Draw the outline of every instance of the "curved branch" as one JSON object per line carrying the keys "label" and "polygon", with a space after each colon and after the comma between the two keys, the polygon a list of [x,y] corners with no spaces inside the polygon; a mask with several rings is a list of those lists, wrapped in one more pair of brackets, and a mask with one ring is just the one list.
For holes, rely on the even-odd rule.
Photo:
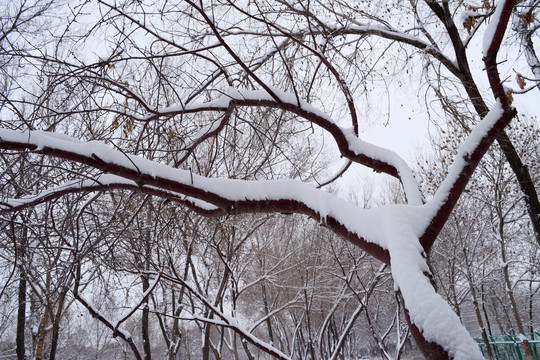
{"label": "curved branch", "polygon": [[[346,35],[372,35],[410,45],[429,54],[439,61],[454,75],[459,78],[461,73],[455,62],[442,53],[441,51],[432,45],[416,37],[399,31],[386,28],[381,26],[369,25],[352,25],[340,27],[327,25],[328,29],[332,31],[329,34],[323,33],[332,37]],[[231,35],[250,35],[279,37],[286,37],[299,43],[298,39],[311,33],[306,31],[301,32],[287,33],[283,31],[269,34],[245,30],[230,32]],[[315,34],[324,34],[321,32],[319,33],[315,32]]]}
{"label": "curved branch", "polygon": [[[339,126],[327,115],[303,100],[298,104],[294,95],[274,89],[271,95],[263,91],[249,91],[230,88],[222,97],[210,102],[199,104],[193,104],[189,106],[177,106],[156,110],[156,114],[137,118],[143,122],[159,116],[166,116],[170,117],[178,115],[208,111],[230,111],[231,106],[263,107],[276,108],[288,111],[305,119],[319,126],[328,132],[334,139],[342,156],[352,161],[371,168],[377,172],[382,172],[397,178],[402,182],[409,203],[413,205],[420,205],[424,202],[418,184],[410,168],[402,158],[392,151],[367,143],[356,136],[353,129],[346,129]],[[117,111],[133,117],[136,115],[128,114],[126,110]],[[280,101],[274,101],[274,96],[278,97]]]}
{"label": "curved branch", "polygon": [[352,164],[352,160],[347,160],[343,166],[337,171],[335,175],[328,179],[323,181],[322,183],[319,183],[317,187],[320,188],[324,187],[332,183],[338,179],[349,169]]}
{"label": "curved branch", "polygon": [[98,177],[92,180],[70,182],[54,188],[48,189],[36,195],[13,199],[7,199],[0,202],[0,214],[12,213],[47,202],[53,201],[69,194],[100,192],[118,190],[126,190],[143,193],[160,197],[178,203],[203,216],[208,217],[214,217],[226,215],[226,212],[221,209],[200,201],[184,196],[179,198],[178,194],[153,187],[145,186],[141,186],[133,181],[127,180],[117,176],[105,174]]}
{"label": "curved branch", "polygon": [[[307,45],[306,42],[300,40],[291,34],[285,31],[280,27],[264,19],[261,19],[234,5],[230,0],[229,4],[243,14],[251,18],[263,23],[268,27],[274,28],[277,31],[283,36],[293,41],[298,45],[313,53],[326,67],[335,78],[339,86],[345,97],[351,118],[354,131],[357,136],[359,129],[358,124],[358,117],[352,94],[347,84],[338,71],[328,60],[323,54],[322,52]],[[314,34],[313,28],[311,29],[305,34]]]}
{"label": "curved branch", "polygon": [[120,325],[131,317],[142,305],[148,298],[151,294],[155,288],[157,286],[162,275],[161,273],[157,273],[156,278],[145,293],[141,296],[141,298],[136,305],[132,307],[130,311],[123,317],[119,320],[117,322],[113,330],[115,333],[118,332]]}
{"label": "curved branch", "polygon": [[74,285],[73,292],[74,298],[82,305],[86,308],[92,317],[97,319],[106,326],[113,331],[113,337],[119,337],[127,343],[131,349],[136,360],[143,360],[134,341],[130,333],[122,329],[115,328],[110,320],[105,317],[96,309],[92,303],[82,296],[79,292],[80,270],[80,264],[78,264],[76,270],[77,274]]}
{"label": "curved branch", "polygon": [[[128,156],[101,143],[94,141],[87,143],[76,142],[73,138],[66,137],[67,140],[52,137],[42,132],[18,132],[2,129],[0,133],[0,148],[22,151],[26,150],[83,164],[131,180],[146,191],[161,190],[155,194],[169,198],[168,193],[177,194],[175,200],[184,195],[200,200],[219,208],[222,214],[259,213],[266,212],[297,213],[309,216],[385,263],[389,263],[389,256],[384,239],[375,225],[379,220],[379,212],[360,209],[331,194],[294,180],[254,181],[227,179],[212,179],[192,174],[190,171],[177,169],[136,156]],[[211,215],[216,215],[216,211],[210,211]]]}
{"label": "curved branch", "polygon": [[181,158],[177,161],[175,165],[177,166],[183,163],[193,152],[197,146],[206,140],[218,134],[225,126],[228,123],[233,110],[233,106],[229,106],[222,118],[222,119],[218,121],[210,126],[202,129],[198,132],[202,135],[198,136],[195,136],[195,138],[189,146],[185,149],[183,149],[184,153]]}

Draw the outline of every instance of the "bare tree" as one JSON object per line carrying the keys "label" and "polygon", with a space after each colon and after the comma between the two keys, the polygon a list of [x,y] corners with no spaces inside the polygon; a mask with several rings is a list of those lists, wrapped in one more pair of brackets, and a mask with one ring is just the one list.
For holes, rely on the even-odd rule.
{"label": "bare tree", "polygon": [[[8,187],[2,197],[0,212],[3,216],[75,193],[98,193],[125,190],[156,196],[184,206],[206,217],[219,217],[256,213],[299,213],[310,217],[390,267],[413,336],[427,358],[482,359],[478,348],[451,308],[436,292],[431,277],[429,253],[479,162],[494,141],[499,140],[531,202],[539,198],[527,191],[530,175],[518,168],[522,164],[504,130],[515,114],[498,73],[496,58],[514,5],[513,1],[500,1],[485,33],[483,55],[488,78],[496,103],[490,110],[481,97],[469,68],[464,45],[447,2],[425,1],[427,17],[411,1],[416,33],[428,41],[394,28],[390,22],[408,22],[385,5],[390,15],[370,16],[368,10],[374,3],[355,10],[338,2],[276,3],[219,1],[209,4],[187,0],[179,4],[145,4],[138,2],[85,4],[70,8],[64,28],[51,33],[52,47],[5,52],[29,68],[24,74],[31,80],[12,93],[2,109],[1,147],[6,158],[24,154],[45,162],[34,166],[52,170],[40,176],[40,191],[20,194]],[[401,156],[360,139],[360,117],[355,90],[365,85],[371,66],[355,59],[366,48],[374,49],[367,35],[376,35],[386,40],[384,49],[395,41],[418,48],[434,58],[461,82],[482,121],[475,125],[465,124],[471,131],[454,157],[453,164],[432,198],[425,198],[411,169]],[[321,188],[341,176],[354,162],[395,178],[402,184],[407,203],[364,210]],[[252,335],[220,308],[219,296],[213,299],[172,269],[173,273],[158,271],[151,273],[184,287],[209,310],[208,315],[193,320],[235,330],[245,341],[279,359],[289,356]],[[132,337],[96,310],[79,289],[85,280],[78,246],[74,246],[74,297],[127,344],[140,357]],[[344,158],[345,162],[328,181],[320,177],[322,153]],[[442,23],[448,40],[435,41],[422,25],[425,21]],[[314,355],[312,324],[298,322],[305,326],[305,349]],[[86,32],[72,30],[76,21],[84,19],[91,23]],[[440,50],[449,41],[457,60],[453,61]],[[225,266],[222,282],[226,284],[235,272]],[[95,39],[112,39],[109,46],[97,47]],[[100,14],[99,19],[83,17],[87,9]],[[309,313],[310,297],[304,294],[305,314]],[[539,212],[533,203],[529,207],[533,220]],[[362,14],[363,22],[355,20],[355,14]],[[97,50],[96,56],[82,51]],[[145,292],[141,304],[150,296]]]}

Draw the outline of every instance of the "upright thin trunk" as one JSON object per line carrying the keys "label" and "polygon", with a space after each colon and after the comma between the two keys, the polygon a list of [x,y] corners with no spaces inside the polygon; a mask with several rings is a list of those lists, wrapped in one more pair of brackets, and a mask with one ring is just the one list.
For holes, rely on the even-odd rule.
{"label": "upright thin trunk", "polygon": [[[501,247],[501,254],[503,265],[503,272],[505,284],[512,311],[520,336],[525,334],[525,330],[520,316],[518,307],[514,296],[508,268],[505,245],[505,242],[502,231],[502,220],[500,226]],[[522,348],[524,353],[527,360],[534,360],[528,340],[524,339],[522,342]]]}
{"label": "upright thin trunk", "polygon": [[[142,333],[144,356],[144,360],[151,360],[151,345],[149,337],[149,311],[148,296],[143,303],[142,322]],[[144,294],[149,288],[149,282],[148,275],[143,275],[142,280],[143,290]]]}
{"label": "upright thin trunk", "polygon": [[52,325],[52,332],[51,347],[50,351],[49,360],[56,360],[56,354],[58,346],[58,342],[60,326],[60,322],[62,317],[64,308],[64,304],[68,288],[67,287],[63,288],[58,301],[57,309]]}
{"label": "upright thin trunk", "polygon": [[[477,320],[481,330],[481,335],[484,343],[486,347],[487,355],[488,359],[494,359],[493,353],[490,344],[489,340],[483,320],[481,314],[478,302],[475,294],[471,296],[473,296],[473,303]],[[471,294],[476,291],[471,289]]]}
{"label": "upright thin trunk", "polygon": [[[19,268],[18,304],[16,334],[16,348],[17,360],[25,360],[25,335],[26,313],[26,296],[27,286],[26,273],[23,265],[21,264]],[[15,261],[18,259],[21,263],[24,259],[27,242],[26,238],[27,234],[25,228],[20,239],[18,248],[16,248]],[[14,221],[10,223],[12,240],[17,245],[17,240]]]}
{"label": "upright thin trunk", "polygon": [[487,355],[490,360],[494,359],[494,357],[484,323],[481,313],[475,286],[473,278],[472,271],[469,261],[470,256],[467,251],[467,247],[463,243],[462,247],[462,251],[465,259],[466,269],[466,277],[469,284],[471,296],[472,296],[473,304],[478,324],[481,330],[481,335],[486,348]]}
{"label": "upright thin trunk", "polygon": [[267,298],[267,294],[266,287],[264,283],[261,284],[262,288],[263,302],[266,319],[265,321],[267,328],[269,339],[271,344],[274,344],[274,339],[273,335],[272,326],[269,314],[269,308]]}
{"label": "upright thin trunk", "polygon": [[[142,284],[143,292],[145,295],[150,286],[148,272],[150,268],[151,255],[152,251],[151,246],[151,241],[152,235],[150,229],[149,229],[152,223],[151,215],[152,203],[153,202],[149,201],[149,210],[147,214],[145,234],[144,253],[144,270],[147,272],[142,275]],[[146,296],[143,303],[142,320],[142,336],[143,344],[144,360],[151,360],[151,345],[149,335],[149,296]]]}
{"label": "upright thin trunk", "polygon": [[529,333],[533,333],[534,332],[533,319],[533,304],[534,306],[533,300],[535,293],[532,288],[533,281],[531,279],[529,282],[529,297],[528,301],[529,313],[529,322]]}
{"label": "upright thin trunk", "polygon": [[480,291],[481,289],[481,299],[482,309],[486,323],[487,329],[489,336],[492,336],[492,333],[491,326],[487,311],[485,304],[486,304],[485,298],[486,294],[484,287],[484,285],[482,282],[481,286]]}
{"label": "upright thin trunk", "polygon": [[34,359],[37,360],[42,360],[43,356],[43,349],[45,340],[46,332],[47,334],[46,327],[46,326],[48,318],[48,309],[45,309],[45,312],[40,325],[39,328],[35,350]]}
{"label": "upright thin trunk", "polygon": [[55,318],[55,322],[51,325],[53,326],[52,331],[51,345],[50,351],[49,360],[55,360],[56,358],[56,354],[58,346],[58,342],[60,325],[60,318]]}
{"label": "upright thin trunk", "polygon": [[450,294],[454,303],[454,309],[456,313],[456,314],[461,320],[461,312],[458,299],[455,285],[456,281],[456,274],[455,267],[454,263],[449,261],[448,265],[450,269]]}
{"label": "upright thin trunk", "polygon": [[[203,325],[204,331],[204,338],[202,350],[202,360],[208,360],[210,359],[209,354],[210,356],[210,324],[205,324]],[[213,314],[211,314],[211,317],[213,317]]]}
{"label": "upright thin trunk", "polygon": [[16,348],[17,360],[25,360],[25,328],[26,312],[25,314],[26,306],[26,287],[27,289],[26,275],[23,269],[21,268],[19,281],[18,294],[18,311],[17,316],[16,339]]}

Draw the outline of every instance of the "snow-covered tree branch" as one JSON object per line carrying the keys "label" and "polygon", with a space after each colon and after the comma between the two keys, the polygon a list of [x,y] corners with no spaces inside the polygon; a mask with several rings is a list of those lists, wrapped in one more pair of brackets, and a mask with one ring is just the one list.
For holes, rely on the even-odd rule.
{"label": "snow-covered tree branch", "polygon": [[[148,318],[149,304],[161,284],[149,282],[149,275],[165,266],[186,269],[164,279],[181,287],[191,295],[191,316],[181,316],[183,306],[173,310],[173,319],[194,319],[205,336],[205,355],[226,345],[215,345],[210,338],[210,326],[230,329],[258,349],[278,358],[295,357],[273,342],[266,343],[252,333],[264,323],[273,339],[271,318],[296,303],[296,298],[270,311],[264,289],[265,314],[253,329],[228,316],[223,307],[235,307],[241,282],[231,259],[236,251],[224,252],[216,239],[212,245],[225,269],[214,294],[205,291],[205,282],[197,277],[199,260],[191,258],[192,245],[186,245],[187,256],[184,264],[165,261],[159,251],[154,259],[152,246],[172,223],[162,229],[153,219],[154,199],[163,199],[163,209],[181,207],[208,218],[226,219],[245,214],[303,214],[390,267],[412,335],[427,358],[483,359],[479,349],[448,302],[435,291],[430,264],[430,253],[479,164],[494,142],[499,142],[518,179],[537,235],[538,198],[528,172],[515,170],[524,164],[504,130],[516,115],[499,72],[497,59],[514,6],[514,1],[502,0],[481,19],[489,19],[489,25],[477,24],[472,35],[483,33],[483,63],[494,99],[482,95],[476,73],[471,70],[463,31],[457,28],[453,13],[464,11],[460,6],[437,1],[410,2],[406,16],[392,9],[358,9],[342,3],[239,2],[223,1],[212,3],[185,1],[177,4],[111,3],[101,0],[96,4],[80,4],[70,9],[67,23],[58,18],[42,53],[30,37],[12,39],[17,20],[0,38],[6,84],[0,109],[0,145],[2,162],[0,213],[5,219],[80,195],[78,203],[89,195],[110,196],[117,209],[133,200],[115,194],[145,194],[145,200],[125,212],[113,211],[108,224],[122,223],[116,237],[103,233],[101,242],[116,241],[137,224],[133,241],[143,247],[133,254],[134,277],[140,280],[144,291],[120,325],[142,308]],[[424,192],[415,166],[409,164],[406,156],[363,140],[363,126],[377,118],[377,113],[364,106],[360,90],[376,70],[371,58],[391,56],[407,65],[417,51],[426,63],[423,71],[444,83],[448,77],[464,90],[464,102],[476,111],[476,121],[466,121],[448,101],[443,107],[467,134],[460,138],[447,173],[440,179],[432,196]],[[327,189],[352,167],[358,164],[399,181],[405,199],[404,203],[364,208]],[[89,213],[97,224],[104,215],[84,204],[78,215],[65,215],[77,224],[72,240],[64,240],[75,248],[81,237],[81,219]],[[356,320],[367,305],[358,304],[328,354],[337,357]],[[75,290],[76,299],[116,334],[120,330]],[[163,316],[158,318],[171,355],[178,350],[172,338],[179,338],[177,325],[171,337]],[[382,344],[396,326],[400,337],[399,311],[382,337],[375,337],[385,354]],[[130,336],[122,331],[120,335],[140,358],[138,351]],[[32,68],[26,75],[15,65],[18,61]],[[446,101],[444,85],[439,85],[438,99]],[[148,324],[142,326],[145,347],[148,341]],[[204,315],[196,315],[199,302],[207,309]],[[366,300],[378,284],[376,280],[365,294]],[[331,313],[323,322],[322,332],[330,325]],[[397,340],[400,350],[409,332]],[[61,216],[52,207],[50,211],[52,219]],[[88,15],[87,10],[99,11],[100,17]],[[100,38],[107,38],[107,46],[99,47]],[[226,286],[232,286],[229,300],[225,295]],[[34,80],[25,85],[24,74]],[[83,262],[76,254],[71,261]],[[447,127],[459,126],[448,120]],[[246,344],[243,351],[252,356]]]}

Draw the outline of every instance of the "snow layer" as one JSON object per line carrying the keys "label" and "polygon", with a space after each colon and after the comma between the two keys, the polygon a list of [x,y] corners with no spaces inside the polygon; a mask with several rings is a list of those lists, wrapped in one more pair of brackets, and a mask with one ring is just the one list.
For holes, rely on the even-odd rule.
{"label": "snow layer", "polygon": [[500,17],[505,4],[505,0],[500,0],[497,5],[496,9],[490,20],[490,22],[487,27],[484,33],[483,40],[483,57],[487,56],[490,47],[498,25],[499,23]]}
{"label": "snow layer", "polygon": [[464,167],[468,164],[468,159],[477,146],[481,141],[493,127],[500,118],[504,111],[501,104],[498,100],[493,107],[480,123],[474,127],[471,133],[460,146],[448,174],[443,182],[438,189],[433,199],[430,204],[436,212],[438,209],[447,198],[451,188],[456,181]]}
{"label": "snow layer", "polygon": [[[236,101],[248,100],[253,101],[267,101],[284,104],[292,105],[296,108],[324,120],[328,124],[333,125],[337,127],[337,123],[327,114],[304,100],[297,98],[296,94],[285,92],[276,88],[270,87],[271,94],[264,90],[245,90],[229,87],[224,92],[222,96],[212,101],[187,105],[175,105],[163,108],[157,110],[158,113],[163,115],[197,111],[224,111],[229,108],[231,102]],[[359,139],[352,128],[339,128],[349,143],[349,149],[357,155],[364,155],[375,160],[387,163],[394,167],[398,172],[404,188],[409,203],[419,205],[423,203],[423,199],[419,189],[418,183],[414,177],[410,168],[404,160],[396,153]],[[194,142],[206,134],[216,129],[219,125],[219,121],[202,129],[195,137]],[[152,114],[147,117],[136,117],[142,120],[146,120],[156,115]],[[127,113],[126,108],[122,112]]]}
{"label": "snow layer", "polygon": [[418,239],[418,234],[414,231],[425,227],[426,217],[421,214],[430,211],[424,207],[415,211],[406,206],[386,210],[387,226],[382,227],[391,256],[391,269],[394,280],[403,297],[412,322],[418,327],[428,341],[441,345],[456,360],[463,360],[484,359],[478,347],[461,323],[459,318],[445,300],[437,293],[424,273],[429,273],[429,269],[423,255],[423,251]]}

